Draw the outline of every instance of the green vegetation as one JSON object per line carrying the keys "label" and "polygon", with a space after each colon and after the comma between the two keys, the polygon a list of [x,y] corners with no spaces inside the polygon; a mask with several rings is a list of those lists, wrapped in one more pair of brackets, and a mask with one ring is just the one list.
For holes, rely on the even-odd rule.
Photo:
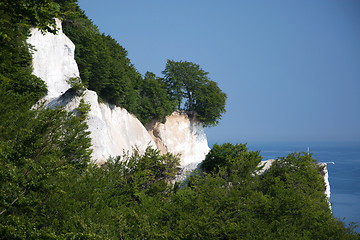
{"label": "green vegetation", "polygon": [[136,70],[127,57],[127,53],[125,49],[118,44],[113,38],[100,33],[97,28],[76,5],[70,5],[75,9],[69,10],[71,14],[64,17],[63,27],[66,34],[76,45],[75,58],[78,64],[82,81],[90,90],[96,91],[101,98],[109,103],[124,107],[129,111],[136,114],[140,97],[138,93],[138,87],[141,83],[142,79],[140,74]]}
{"label": "green vegetation", "polygon": [[[31,74],[31,56],[25,42],[30,24],[38,24],[44,31],[58,14],[63,15],[69,30],[84,43],[77,56],[82,65],[82,77],[85,84],[99,91],[104,99],[131,108],[147,122],[153,119],[164,119],[185,97],[185,109],[198,112],[205,124],[215,123],[219,118],[210,119],[198,109],[223,113],[221,104],[216,106],[217,110],[206,110],[206,97],[200,93],[216,94],[224,101],[226,97],[196,64],[170,61],[174,69],[167,68],[164,80],[148,72],[143,80],[126,58],[126,53],[114,40],[101,34],[79,9],[74,0],[41,1],[23,0],[0,1],[0,42],[0,227],[0,239],[360,239],[351,226],[346,228],[343,222],[334,219],[324,194],[324,184],[320,168],[310,154],[292,154],[274,163],[270,169],[261,175],[256,174],[261,157],[259,152],[248,151],[246,144],[231,144],[215,145],[206,158],[202,166],[203,173],[193,174],[183,184],[173,183],[178,170],[179,159],[171,154],[161,155],[158,150],[148,148],[143,155],[137,153],[112,158],[100,167],[90,161],[90,141],[85,120],[90,107],[82,101],[77,109],[77,116],[60,108],[31,110],[32,105],[47,92],[43,81]],[[184,64],[191,69],[183,72],[199,75],[194,82],[189,78],[172,77],[173,71]],[[78,90],[83,87],[80,79],[70,79],[73,89]],[[102,82],[92,78],[103,73],[109,77]],[[100,65],[102,61],[113,66],[116,70]],[[89,51],[89,59],[83,51]],[[118,57],[121,61],[113,62]]]}
{"label": "green vegetation", "polygon": [[141,98],[139,104],[138,112],[141,120],[144,124],[148,123],[153,119],[162,121],[163,122],[165,121],[165,117],[171,114],[174,110],[176,106],[174,101],[172,101],[166,90],[165,85],[161,78],[157,77],[153,72],[147,72],[144,77],[144,79],[140,88],[140,92]]}
{"label": "green vegetation", "polygon": [[0,3],[0,39],[10,42],[11,41],[15,41],[19,37],[18,33],[23,31],[27,31],[31,26],[36,26],[42,31],[46,31],[50,32],[55,33],[57,32],[56,25],[54,17],[58,17],[57,16],[59,5],[52,0],[2,0]]}
{"label": "green vegetation", "polygon": [[32,58],[28,48],[31,47],[26,44],[26,39],[29,33],[29,27],[33,24],[37,24],[41,30],[49,30],[48,25],[53,27],[55,23],[53,17],[56,16],[55,12],[55,7],[52,1],[40,1],[39,4],[35,4],[34,1],[8,0],[0,1],[0,86],[3,92],[10,91],[15,94],[21,95],[26,95],[28,99],[34,103],[37,99],[46,94],[46,87],[43,81],[32,74],[31,63],[32,65]]}
{"label": "green vegetation", "polygon": [[222,145],[215,144],[212,149],[207,155],[205,159],[202,164],[202,169],[206,172],[210,173],[211,172],[218,173],[220,169],[227,169],[227,171],[230,171],[229,166],[236,162],[240,162],[244,165],[241,168],[246,171],[248,171],[248,166],[244,167],[247,162],[253,168],[257,166],[261,160],[258,152],[247,152],[246,144],[238,144],[234,145],[229,143],[226,143]]}
{"label": "green vegetation", "polygon": [[58,178],[69,172],[80,173],[86,169],[90,159],[90,140],[86,124],[77,117],[61,109],[44,109],[30,110],[33,104],[40,98],[45,95],[47,90],[44,82],[32,74],[32,60],[26,40],[31,25],[36,25],[44,31],[56,32],[54,19],[57,15],[58,5],[51,1],[4,0],[0,2],[0,137],[0,160],[1,164],[0,173],[0,239],[17,239],[38,238],[33,230],[37,227],[32,225],[31,217],[39,211],[52,194],[59,190]]}
{"label": "green vegetation", "polygon": [[[212,159],[218,161],[215,156],[224,157],[229,161],[217,168],[201,174],[194,174],[180,187],[172,182],[178,170],[178,159],[170,154],[160,155],[158,150],[148,148],[142,156],[137,151],[132,155],[127,155],[110,159],[100,167],[91,163],[86,167],[86,171],[80,171],[72,165],[64,163],[60,169],[42,163],[51,173],[44,177],[42,171],[37,170],[31,174],[39,176],[34,184],[21,178],[25,167],[18,170],[17,184],[1,184],[2,196],[10,196],[10,200],[20,199],[6,209],[0,216],[0,235],[2,239],[359,239],[359,235],[354,232],[352,227],[346,228],[343,223],[333,218],[324,193],[324,183],[320,173],[320,168],[310,154],[292,154],[275,162],[271,168],[262,175],[254,174],[262,157],[256,152],[249,152],[244,144],[237,145],[223,144],[211,150]],[[227,152],[232,149],[238,153],[230,156],[218,154],[223,150]],[[12,170],[1,169],[3,177],[5,172],[13,174]],[[21,195],[26,189],[32,189],[27,195]],[[25,184],[30,187],[18,189]]]}
{"label": "green vegetation", "polygon": [[168,93],[177,104],[179,110],[184,101],[184,110],[192,114],[195,114],[197,119],[203,122],[205,126],[213,126],[217,125],[222,115],[225,111],[226,94],[221,91],[221,90],[214,81],[209,80],[208,73],[201,69],[199,65],[191,62],[181,61],[177,62],[172,60],[168,60],[163,74],[165,75],[164,81],[166,84]]}

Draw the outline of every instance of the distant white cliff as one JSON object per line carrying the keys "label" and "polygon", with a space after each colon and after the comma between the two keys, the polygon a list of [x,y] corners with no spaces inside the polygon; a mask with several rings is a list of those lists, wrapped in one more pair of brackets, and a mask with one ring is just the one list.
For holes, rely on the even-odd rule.
{"label": "distant white cliff", "polygon": [[330,185],[328,171],[327,167],[327,163],[322,163],[318,164],[322,167],[323,167],[322,172],[324,178],[325,186],[326,187],[325,190],[325,194],[327,197],[327,199],[329,203],[330,208],[331,210],[330,195],[331,197]]}
{"label": "distant white cliff", "polygon": [[35,28],[31,30],[31,35],[27,41],[34,47],[33,60],[33,74],[44,80],[48,88],[48,94],[43,99],[48,107],[64,106],[67,111],[74,111],[79,105],[82,98],[86,103],[91,105],[91,109],[86,120],[91,134],[93,152],[91,157],[100,164],[107,160],[111,156],[117,156],[127,152],[132,153],[135,148],[143,153],[148,146],[159,149],[162,153],[169,152],[180,155],[181,166],[202,161],[209,150],[206,136],[202,124],[194,120],[190,120],[187,115],[176,112],[167,118],[165,124],[159,123],[153,123],[152,127],[146,129],[137,118],[125,109],[105,103],[99,103],[97,94],[93,91],[85,90],[82,94],[78,95],[73,91],[69,90],[71,88],[67,81],[70,77],[79,77],[79,72],[78,67],[74,58],[75,46],[71,41],[63,32],[61,26],[61,22],[57,19],[57,24],[59,31],[57,35],[49,33],[43,34]]}

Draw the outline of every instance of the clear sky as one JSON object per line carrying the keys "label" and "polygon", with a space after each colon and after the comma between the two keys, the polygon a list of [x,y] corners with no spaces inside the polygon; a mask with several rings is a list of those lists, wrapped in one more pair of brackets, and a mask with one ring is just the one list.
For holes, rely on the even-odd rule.
{"label": "clear sky", "polygon": [[150,71],[161,77],[167,59],[190,61],[200,65],[228,96],[226,113],[218,126],[206,129],[209,142],[296,141],[360,141],[360,0],[291,0],[244,0],[181,0],[79,0],[79,5],[100,29],[100,31],[115,38],[128,52],[128,57],[141,74]]}

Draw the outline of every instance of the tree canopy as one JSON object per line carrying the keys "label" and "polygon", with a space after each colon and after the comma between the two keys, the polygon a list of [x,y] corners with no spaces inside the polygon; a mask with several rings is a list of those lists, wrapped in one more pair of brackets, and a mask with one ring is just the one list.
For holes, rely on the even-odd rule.
{"label": "tree canopy", "polygon": [[183,109],[196,115],[197,119],[204,123],[205,126],[213,126],[217,124],[221,118],[223,113],[225,113],[226,94],[221,91],[216,82],[212,81],[208,78],[208,72],[206,72],[197,64],[191,62],[168,60],[164,72],[163,70],[164,80],[168,93],[177,104],[179,109]]}
{"label": "tree canopy", "polygon": [[[50,163],[38,162],[29,176],[21,177],[29,165],[18,165],[17,176],[13,171],[16,162],[9,168],[1,168],[2,177],[8,181],[1,184],[2,197],[11,200],[19,196],[19,200],[7,206],[1,205],[6,211],[0,215],[0,239],[325,239],[359,239],[359,235],[351,227],[345,227],[343,223],[333,217],[324,193],[324,182],[320,173],[321,169],[311,155],[295,153],[281,159],[275,163],[261,175],[254,174],[261,159],[259,152],[249,152],[244,144],[224,144],[211,150],[211,161],[218,162],[223,158],[226,162],[217,168],[201,174],[194,173],[180,186],[172,183],[178,171],[178,158],[170,154],[160,155],[158,150],[148,148],[142,156],[138,153],[111,158],[100,167],[90,163],[85,170],[80,172],[73,168],[61,166],[55,171]],[[28,191],[25,196],[21,195],[24,189]]]}
{"label": "tree canopy", "polygon": [[171,99],[166,90],[165,85],[161,78],[156,76],[153,72],[147,72],[145,75],[140,87],[140,96],[141,96],[138,110],[140,119],[143,124],[149,123],[152,120],[159,120],[163,122],[165,121],[165,117],[169,115],[173,112],[176,107],[176,103]]}

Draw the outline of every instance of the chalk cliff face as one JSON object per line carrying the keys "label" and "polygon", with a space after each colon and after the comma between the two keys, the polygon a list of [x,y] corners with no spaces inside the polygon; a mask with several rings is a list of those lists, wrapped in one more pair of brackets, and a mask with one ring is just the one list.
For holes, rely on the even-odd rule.
{"label": "chalk cliff face", "polygon": [[69,90],[67,92],[49,103],[48,106],[51,107],[64,106],[67,111],[72,111],[76,112],[76,109],[79,105],[82,98],[86,104],[90,105],[91,109],[86,120],[89,127],[90,135],[92,142],[92,148],[93,150],[92,157],[98,164],[102,164],[110,157],[121,156],[125,153],[131,154],[136,149],[140,151],[140,153],[144,153],[147,147],[150,146],[156,149],[156,144],[146,130],[139,120],[125,109],[105,103],[98,103],[98,97],[95,91],[87,90],[78,95],[75,91]]}
{"label": "chalk cliff face", "polygon": [[210,149],[208,146],[207,138],[204,131],[203,125],[195,120],[190,119],[186,113],[177,111],[166,118],[166,122],[164,123],[157,122],[147,129],[155,141],[159,150],[164,153],[169,152],[176,154],[181,154],[181,164],[183,167],[192,163],[203,161]]}
{"label": "chalk cliff face", "polygon": [[44,100],[47,107],[53,108],[59,106],[64,106],[67,111],[76,111],[81,99],[92,106],[86,121],[87,121],[91,135],[93,152],[91,157],[100,164],[104,162],[108,157],[121,155],[125,152],[132,153],[136,147],[142,154],[148,146],[159,149],[162,153],[169,152],[176,154],[180,154],[181,165],[184,166],[193,163],[202,161],[209,150],[205,133],[201,124],[188,118],[186,114],[175,113],[168,117],[165,124],[155,123],[152,128],[147,130],[136,117],[131,114],[125,109],[105,103],[98,103],[98,96],[94,91],[86,90],[80,94],[72,91],[70,86],[66,81],[72,77],[79,77],[79,71],[74,58],[75,46],[70,40],[62,31],[61,26],[61,22],[57,20],[59,31],[57,35],[48,33],[44,35],[36,29],[31,29],[31,37],[27,40],[35,49],[33,56],[33,74],[44,80],[48,87],[48,93]]}
{"label": "chalk cliff face", "polygon": [[78,67],[74,58],[75,46],[67,36],[63,34],[60,20],[56,19],[57,26],[60,32],[56,35],[48,33],[44,35],[36,29],[31,29],[31,35],[27,41],[30,44],[35,48],[33,52],[33,74],[39,77],[45,81],[47,85],[48,91],[47,95],[44,99],[50,100],[60,96],[67,91],[70,87],[66,80],[72,77],[79,77],[79,72]]}
{"label": "chalk cliff face", "polygon": [[[203,126],[198,122],[189,118],[186,113],[176,112],[167,117],[165,123],[155,122],[145,128],[137,118],[122,108],[105,103],[99,103],[97,94],[93,91],[87,90],[81,93],[77,93],[71,89],[70,85],[65,81],[72,77],[79,77],[79,71],[74,58],[75,46],[70,40],[62,31],[61,26],[61,22],[57,20],[59,31],[57,35],[48,33],[44,35],[36,29],[31,29],[31,36],[27,41],[34,47],[33,58],[33,74],[44,80],[48,88],[48,94],[43,99],[47,107],[53,108],[59,106],[64,106],[67,111],[76,111],[81,99],[91,106],[87,121],[91,135],[93,152],[91,157],[100,164],[104,162],[108,157],[121,155],[125,152],[132,153],[136,147],[142,154],[148,146],[159,149],[163,153],[170,152],[174,154],[180,154],[181,166],[183,166],[183,172],[179,179],[182,180],[186,177],[186,172],[199,167],[199,163],[203,160],[210,149],[209,148]],[[330,200],[330,187],[328,177],[327,165],[323,163],[323,174],[326,187],[325,193]],[[262,161],[264,168],[257,174],[261,174],[269,168],[274,160]]]}
{"label": "chalk cliff face", "polygon": [[330,195],[331,195],[329,179],[327,165],[326,163],[320,163],[320,166],[323,167],[322,172],[323,175],[326,188],[325,190],[325,194],[327,197],[327,199],[329,203],[330,208],[331,210]]}

